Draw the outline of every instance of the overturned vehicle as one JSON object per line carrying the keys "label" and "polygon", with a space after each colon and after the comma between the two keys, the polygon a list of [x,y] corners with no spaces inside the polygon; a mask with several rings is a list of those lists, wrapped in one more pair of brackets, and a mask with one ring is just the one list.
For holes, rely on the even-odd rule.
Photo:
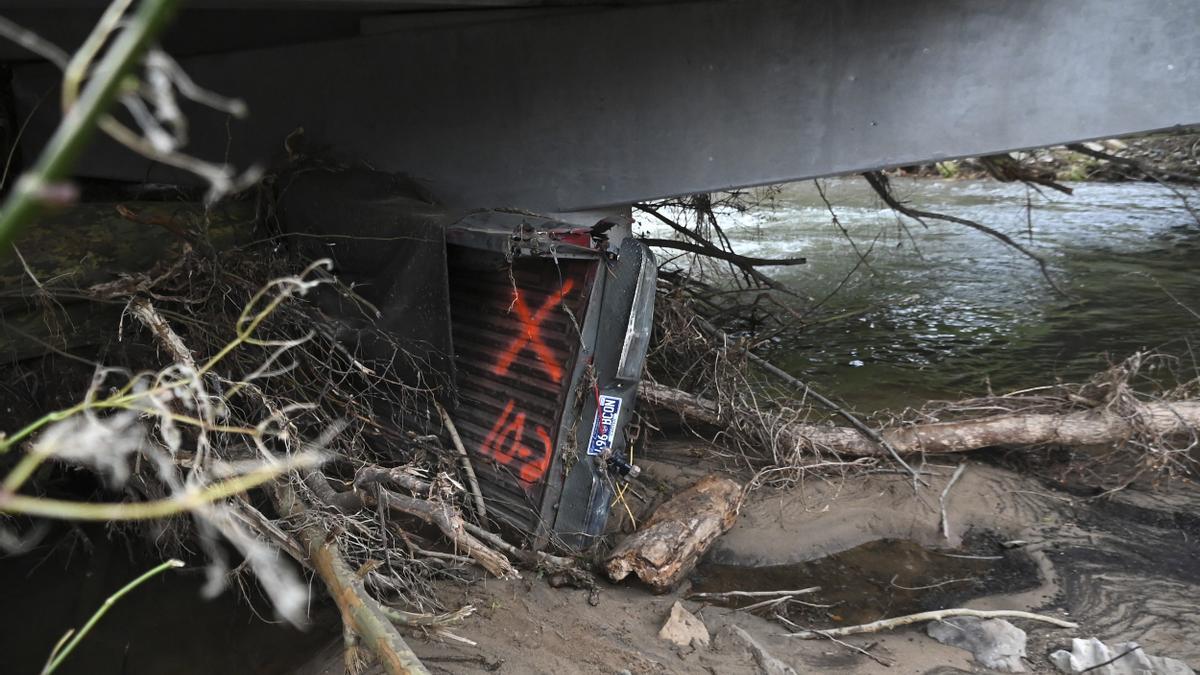
{"label": "overturned vehicle", "polygon": [[394,410],[404,428],[446,434],[445,447],[457,445],[467,453],[489,514],[528,536],[535,548],[586,549],[604,532],[617,483],[639,471],[631,462],[633,409],[652,327],[656,268],[650,248],[631,235],[628,219],[605,219],[587,228],[515,210],[448,211],[403,178],[380,173],[354,172],[297,174],[281,189],[280,221],[305,256],[332,258],[337,275],[354,290],[354,297],[329,291],[317,300],[339,322],[339,338],[378,360],[390,362],[402,384],[427,393],[452,421],[447,430],[435,411]]}

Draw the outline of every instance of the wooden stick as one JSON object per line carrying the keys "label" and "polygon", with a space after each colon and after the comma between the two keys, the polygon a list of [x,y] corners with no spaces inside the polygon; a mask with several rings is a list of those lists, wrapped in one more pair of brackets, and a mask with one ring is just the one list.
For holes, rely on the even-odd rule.
{"label": "wooden stick", "polygon": [[477,516],[482,523],[486,520],[486,510],[484,501],[472,463],[453,421],[441,404],[435,401],[440,416],[448,431],[452,441],[460,456],[463,468],[469,484],[476,508]]}
{"label": "wooden stick", "polygon": [[[895,664],[876,656],[867,650],[857,646],[826,635],[821,635],[834,643],[858,652],[885,667],[890,667]],[[779,622],[789,627],[796,629],[803,629],[800,625],[792,621],[777,612],[774,616]]]}
{"label": "wooden stick", "polygon": [[920,622],[937,620],[957,616],[968,616],[982,618],[1021,618],[1049,623],[1062,628],[1077,628],[1078,624],[1052,617],[1018,610],[978,610],[961,608],[924,612],[852,626],[822,630],[810,630],[785,634],[786,637],[797,637],[803,639],[812,639],[822,637],[840,637],[857,634],[877,632]]}
{"label": "wooden stick", "polygon": [[947,484],[940,496],[941,526],[942,534],[945,539],[949,539],[949,527],[946,508],[946,500],[950,490],[966,469],[966,462],[962,462],[958,467]]}
{"label": "wooden stick", "polygon": [[790,596],[809,594],[820,590],[820,586],[815,586],[797,590],[761,591],[736,591],[695,593],[690,595],[688,599],[724,599],[732,597],[767,597]]}

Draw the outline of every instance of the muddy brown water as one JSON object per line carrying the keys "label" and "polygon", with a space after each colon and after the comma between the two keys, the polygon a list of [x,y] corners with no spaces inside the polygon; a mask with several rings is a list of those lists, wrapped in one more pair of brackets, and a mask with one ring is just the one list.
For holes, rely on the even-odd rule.
{"label": "muddy brown water", "polygon": [[[794,602],[751,610],[767,618],[777,613],[804,627],[829,627],[866,623],[883,618],[962,605],[964,601],[983,596],[1032,589],[1039,583],[1036,565],[1017,549],[1006,549],[991,536],[972,536],[963,548],[952,550],[928,549],[908,540],[888,539],[873,541],[827,557],[795,564],[751,567],[711,563],[700,564],[692,578],[693,592],[776,591],[819,587],[819,591],[799,596]],[[765,600],[761,597],[738,597],[717,604],[740,608]]]}

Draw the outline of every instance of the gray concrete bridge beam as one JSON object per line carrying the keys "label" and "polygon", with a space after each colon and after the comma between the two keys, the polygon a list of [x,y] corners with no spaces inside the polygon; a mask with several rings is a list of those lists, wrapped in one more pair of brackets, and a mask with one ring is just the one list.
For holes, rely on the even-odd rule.
{"label": "gray concrete bridge beam", "polygon": [[[1200,123],[1200,4],[1194,0],[862,0],[823,1],[741,0],[602,7],[590,6],[364,17],[362,33],[354,38],[191,57],[184,63],[198,83],[248,100],[252,117],[232,124],[200,111],[193,118],[194,151],[209,157],[229,156],[240,165],[280,158],[284,136],[302,125],[312,145],[392,171],[408,172],[451,204],[518,207],[557,212],[584,210],[663,196],[777,182]],[[110,146],[97,147],[82,165],[85,174],[129,179],[171,179],[170,172]],[[17,89],[27,104],[51,83],[52,72],[31,67],[18,71]],[[25,137],[31,147],[45,139],[57,116],[40,114]]]}

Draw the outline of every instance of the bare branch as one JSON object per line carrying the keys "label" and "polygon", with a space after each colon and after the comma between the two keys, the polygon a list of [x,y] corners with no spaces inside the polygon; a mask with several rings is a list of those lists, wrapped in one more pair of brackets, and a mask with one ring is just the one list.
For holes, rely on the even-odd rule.
{"label": "bare branch", "polygon": [[1043,276],[1056,293],[1064,297],[1070,297],[1052,278],[1045,260],[1004,233],[972,220],[950,215],[914,209],[897,200],[892,193],[887,177],[878,171],[870,171],[862,174],[873,189],[886,204],[895,211],[924,224],[924,219],[940,220],[965,226],[986,234],[1013,248],[1038,264]]}

